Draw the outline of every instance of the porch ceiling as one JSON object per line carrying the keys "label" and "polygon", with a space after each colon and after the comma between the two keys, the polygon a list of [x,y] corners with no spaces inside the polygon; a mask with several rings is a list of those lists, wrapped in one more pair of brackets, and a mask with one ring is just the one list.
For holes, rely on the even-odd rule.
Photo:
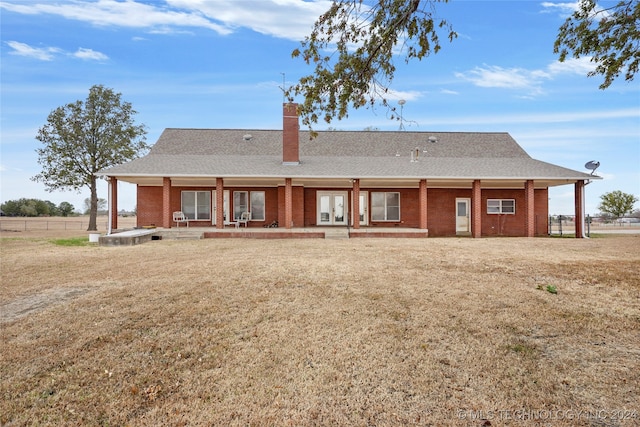
{"label": "porch ceiling", "polygon": [[[225,187],[276,187],[285,185],[285,179],[281,177],[225,177],[224,182]],[[366,178],[360,180],[360,188],[418,188],[420,179],[415,178]],[[303,186],[309,188],[351,188],[353,184],[351,178],[309,178],[299,177],[292,179],[292,185],[297,186]],[[171,177],[171,184],[175,187],[216,187],[216,177]],[[471,188],[473,180],[467,178],[459,179],[427,179],[428,188]],[[514,188],[519,189],[524,187],[525,179],[481,179],[481,188],[500,188],[507,189]],[[163,186],[163,176],[145,176],[116,176],[117,180],[143,186]],[[534,184],[535,188],[543,188],[566,185],[575,183],[575,179],[535,179]]]}

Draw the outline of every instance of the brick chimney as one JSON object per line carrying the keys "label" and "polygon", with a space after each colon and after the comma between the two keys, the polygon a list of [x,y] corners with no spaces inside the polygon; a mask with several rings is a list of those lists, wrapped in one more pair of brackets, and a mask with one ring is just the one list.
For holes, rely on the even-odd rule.
{"label": "brick chimney", "polygon": [[297,109],[298,104],[294,103],[285,103],[283,106],[283,164],[288,165],[297,165],[300,163],[299,156],[299,127]]}

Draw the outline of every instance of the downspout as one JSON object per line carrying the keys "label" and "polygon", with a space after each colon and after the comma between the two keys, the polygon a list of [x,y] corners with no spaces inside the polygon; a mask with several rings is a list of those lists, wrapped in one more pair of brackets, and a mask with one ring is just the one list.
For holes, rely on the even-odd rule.
{"label": "downspout", "polygon": [[108,218],[107,231],[107,235],[111,235],[112,233],[112,215],[113,205],[112,200],[113,196],[112,191],[112,182],[111,178],[108,176],[106,177],[108,184]]}
{"label": "downspout", "polygon": [[583,238],[591,238],[586,234],[585,225],[586,222],[585,217],[585,213],[586,215],[585,208],[586,203],[585,194],[585,187],[592,182],[589,180],[584,180],[584,184],[582,188],[582,207],[581,211],[582,219],[581,225],[582,229],[582,234]]}

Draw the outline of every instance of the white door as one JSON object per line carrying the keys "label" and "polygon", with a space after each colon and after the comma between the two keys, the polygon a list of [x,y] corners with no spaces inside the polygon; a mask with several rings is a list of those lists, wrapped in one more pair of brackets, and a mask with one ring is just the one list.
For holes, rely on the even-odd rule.
{"label": "white door", "polygon": [[368,192],[362,190],[359,194],[359,225],[368,225]]}
{"label": "white door", "polygon": [[471,232],[470,225],[471,225],[470,218],[470,199],[466,198],[456,198],[456,234],[467,234]]}
{"label": "white door", "polygon": [[[223,209],[224,223],[230,222],[229,215],[229,190],[223,190]],[[217,208],[216,190],[212,190],[212,213],[213,211],[212,220],[212,224],[216,226]]]}
{"label": "white door", "polygon": [[317,225],[346,225],[348,212],[347,207],[347,192],[317,192]]}

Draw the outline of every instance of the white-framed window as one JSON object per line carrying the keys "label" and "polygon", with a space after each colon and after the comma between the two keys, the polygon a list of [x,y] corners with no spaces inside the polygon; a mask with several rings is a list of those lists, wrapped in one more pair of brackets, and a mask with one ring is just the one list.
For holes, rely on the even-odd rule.
{"label": "white-framed window", "polygon": [[181,209],[187,218],[194,220],[211,220],[211,192],[207,191],[181,191]]}
{"label": "white-framed window", "polygon": [[515,199],[487,199],[487,214],[515,214]]}
{"label": "white-framed window", "polygon": [[400,221],[400,192],[371,192],[371,221]]}
{"label": "white-framed window", "polygon": [[234,220],[239,220],[243,212],[251,211],[251,220],[265,220],[265,191],[234,191],[233,196],[233,216]]}

